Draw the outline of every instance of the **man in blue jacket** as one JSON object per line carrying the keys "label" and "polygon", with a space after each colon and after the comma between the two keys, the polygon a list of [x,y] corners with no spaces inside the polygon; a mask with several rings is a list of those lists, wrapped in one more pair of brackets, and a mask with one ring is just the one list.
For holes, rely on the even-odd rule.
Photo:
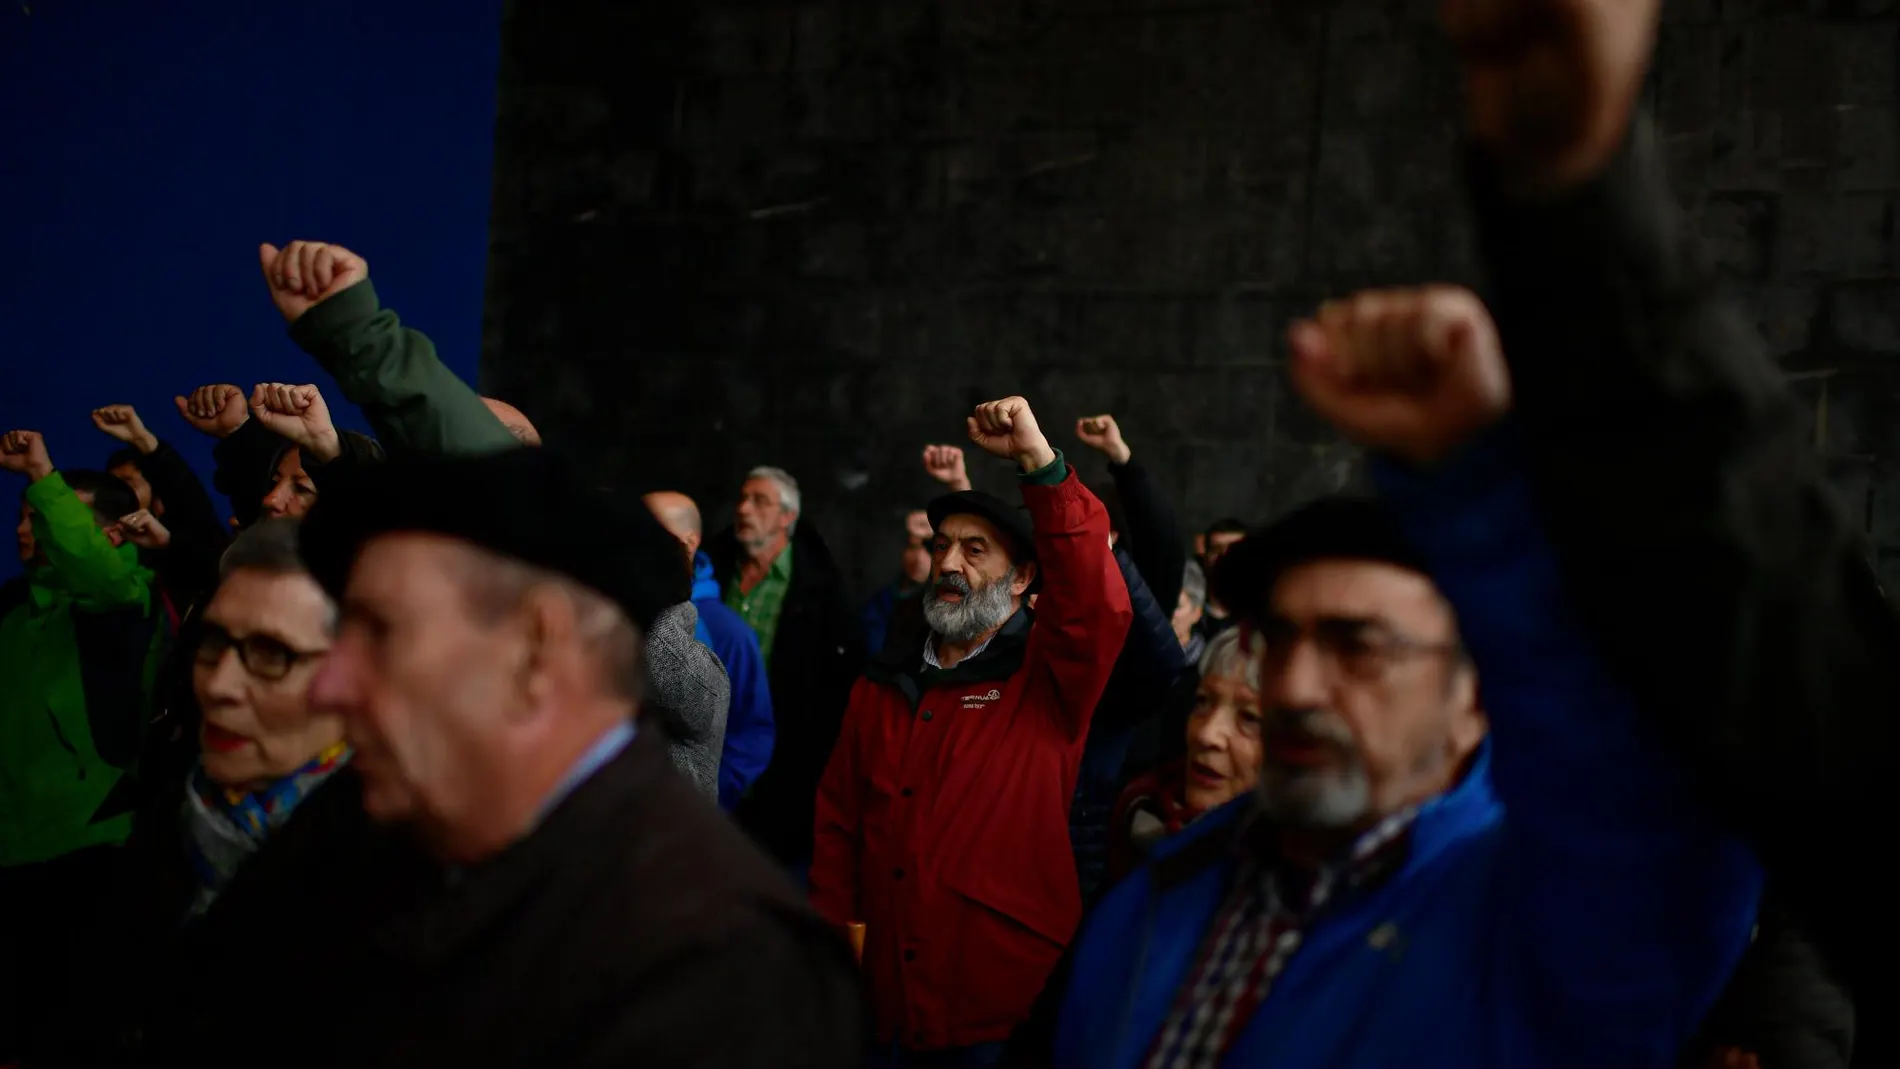
{"label": "man in blue jacket", "polygon": [[688,495],[669,491],[646,494],[645,502],[664,527],[681,542],[694,577],[692,600],[699,614],[699,640],[712,649],[726,668],[730,683],[730,702],[719,772],[719,806],[730,813],[771,760],[775,733],[772,701],[766,667],[755,631],[739,615],[724,605],[710,559],[698,549],[702,538],[702,519],[696,503]]}
{"label": "man in blue jacket", "polygon": [[1302,509],[1240,545],[1215,573],[1218,594],[1263,645],[1260,790],[1202,819],[1102,901],[1077,951],[1056,1042],[1058,1065],[1099,1069],[1188,1066],[1459,1067],[1670,1067],[1748,945],[1762,879],[1754,856],[1700,807],[1628,698],[1604,672],[1570,609],[1502,417],[1509,389],[1495,335],[1471,294],[1442,288],[1330,306],[1293,330],[1294,379],[1310,402],[1351,436],[1379,450],[1382,503],[1332,498]]}

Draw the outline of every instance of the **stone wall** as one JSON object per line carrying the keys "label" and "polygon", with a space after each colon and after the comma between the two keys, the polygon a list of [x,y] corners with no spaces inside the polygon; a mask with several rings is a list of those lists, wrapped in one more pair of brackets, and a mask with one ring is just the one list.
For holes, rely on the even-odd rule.
{"label": "stone wall", "polygon": [[[1284,322],[1325,296],[1370,284],[1474,279],[1474,256],[1459,194],[1456,76],[1433,21],[1436,0],[1271,3],[1224,0],[515,0],[505,21],[483,386],[522,405],[549,433],[598,452],[611,470],[685,488],[722,524],[742,471],[759,462],[789,467],[804,483],[807,512],[865,592],[895,570],[901,514],[933,493],[916,456],[927,441],[962,441],[962,418],[976,401],[1020,391],[1089,477],[1103,467],[1071,434],[1076,417],[1110,410],[1195,525],[1229,513],[1255,521],[1354,478],[1357,458],[1289,394],[1281,366]],[[1817,418],[1817,442],[1900,580],[1900,269],[1894,241],[1900,12],[1893,0],[1687,0],[1670,5],[1649,100],[1666,136],[1673,181]],[[978,486],[1007,490],[1007,465],[978,463]]]}

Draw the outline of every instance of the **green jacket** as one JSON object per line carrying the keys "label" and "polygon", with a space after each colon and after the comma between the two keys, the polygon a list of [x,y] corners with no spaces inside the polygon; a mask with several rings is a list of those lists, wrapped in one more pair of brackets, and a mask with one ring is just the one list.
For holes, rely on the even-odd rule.
{"label": "green jacket", "polygon": [[433,343],[421,332],[403,327],[395,312],[380,307],[372,281],[367,279],[315,305],[291,326],[290,337],[336,379],[346,398],[360,407],[390,457],[481,454],[517,448],[521,445],[471,388],[438,359]]}
{"label": "green jacket", "polygon": [[88,507],[56,472],[29,485],[24,499],[35,508],[34,533],[47,561],[0,590],[0,868],[48,860],[88,846],[123,842],[131,827],[131,785],[128,778],[147,716],[163,630],[151,596],[152,573],[138,563],[136,546],[111,546]]}

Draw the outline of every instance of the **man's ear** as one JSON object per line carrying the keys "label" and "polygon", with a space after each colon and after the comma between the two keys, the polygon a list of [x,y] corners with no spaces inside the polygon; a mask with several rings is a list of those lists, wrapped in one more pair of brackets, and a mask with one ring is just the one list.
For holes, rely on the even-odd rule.
{"label": "man's ear", "polygon": [[1449,742],[1455,758],[1461,760],[1476,750],[1488,734],[1488,717],[1484,709],[1477,671],[1467,664],[1459,670],[1460,678],[1454,682],[1453,709]]}
{"label": "man's ear", "polygon": [[1032,561],[1018,565],[1016,569],[1016,577],[1011,587],[1011,596],[1022,596],[1034,582],[1038,574],[1038,564]]}
{"label": "man's ear", "polygon": [[552,584],[543,584],[530,589],[521,600],[516,621],[520,645],[519,657],[515,672],[515,682],[521,701],[511,715],[515,719],[529,719],[542,707],[553,691],[562,659],[574,655],[574,638],[578,630],[577,608],[572,599]]}

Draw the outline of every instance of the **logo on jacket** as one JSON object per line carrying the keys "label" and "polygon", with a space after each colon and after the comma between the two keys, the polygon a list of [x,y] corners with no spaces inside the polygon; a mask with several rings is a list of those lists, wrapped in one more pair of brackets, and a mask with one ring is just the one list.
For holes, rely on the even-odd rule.
{"label": "logo on jacket", "polygon": [[964,709],[983,709],[987,703],[994,702],[1001,699],[1002,695],[999,689],[993,688],[986,693],[965,695],[962,700]]}

